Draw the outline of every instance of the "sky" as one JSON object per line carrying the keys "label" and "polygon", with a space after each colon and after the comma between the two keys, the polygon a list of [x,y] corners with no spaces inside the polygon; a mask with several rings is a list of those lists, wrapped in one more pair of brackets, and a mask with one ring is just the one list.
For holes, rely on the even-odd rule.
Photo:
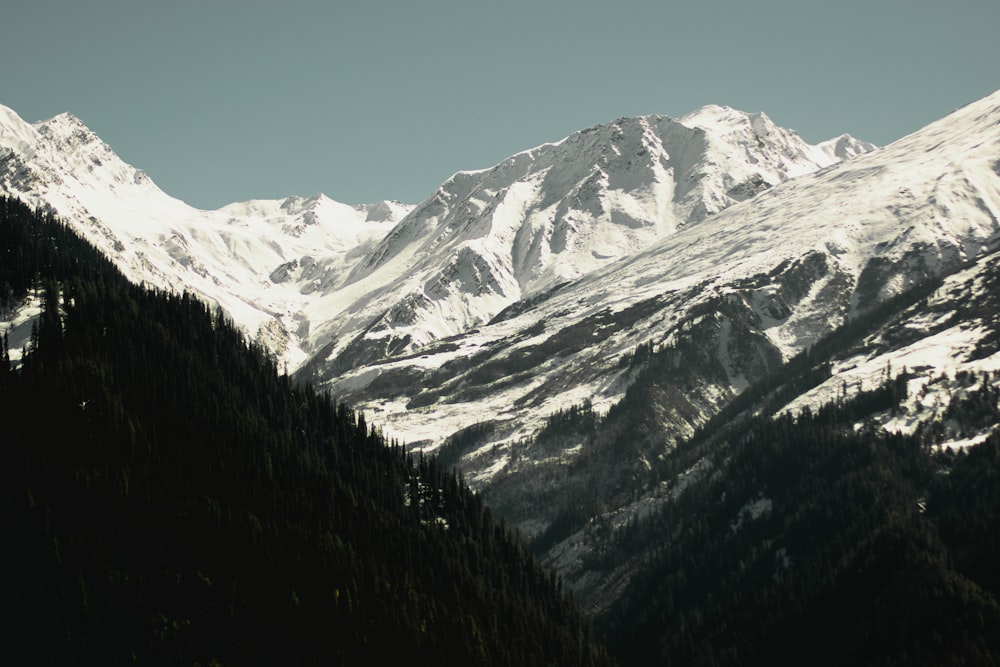
{"label": "sky", "polygon": [[764,113],[813,143],[845,133],[883,146],[1000,87],[999,0],[746,0],[577,1],[311,0],[170,0],[6,0],[0,11],[0,101],[31,123],[67,111],[79,117],[126,161],[144,170],[164,191],[200,208],[216,208],[232,201],[323,193],[347,204],[391,199],[418,204],[456,171],[486,168],[515,153],[624,116],[663,114],[678,117],[709,103]]}

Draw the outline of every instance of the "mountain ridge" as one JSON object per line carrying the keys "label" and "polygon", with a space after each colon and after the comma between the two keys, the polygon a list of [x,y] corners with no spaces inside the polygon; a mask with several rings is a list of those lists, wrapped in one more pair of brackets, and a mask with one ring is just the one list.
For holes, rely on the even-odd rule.
{"label": "mountain ridge", "polygon": [[107,257],[58,218],[32,210],[15,199],[0,196],[0,286],[0,322],[41,297],[28,351],[10,368],[6,335],[0,354],[0,455],[0,514],[13,547],[0,555],[4,569],[19,574],[4,587],[1,653],[5,662],[24,664],[400,664],[612,665],[588,625],[556,580],[527,551],[523,542],[449,471],[386,440],[357,413],[309,387],[294,386],[263,347],[249,340],[226,317],[194,296],[150,289],[129,282]]}
{"label": "mountain ridge", "polygon": [[[29,126],[7,109],[2,137],[8,137],[4,186],[37,205],[45,202],[70,220],[79,220],[89,238],[111,254],[132,253],[124,268],[131,278],[162,286],[186,285],[220,305],[253,335],[269,345],[293,370],[331,344],[340,351],[353,340],[365,358],[378,358],[390,349],[415,351],[421,345],[465,331],[492,318],[505,307],[642,246],[670,230],[666,202],[637,200],[630,195],[632,184],[619,182],[608,160],[621,162],[622,150],[613,142],[626,140],[626,150],[646,151],[649,122],[678,124],[662,115],[620,120],[521,152],[487,170],[457,173],[418,207],[424,212],[397,228],[411,207],[386,201],[365,207],[341,208],[323,197],[278,199],[294,219],[281,223],[278,236],[258,231],[278,253],[238,237],[225,240],[226,248],[211,247],[192,225],[224,227],[213,234],[237,237],[225,226],[253,225],[253,218],[271,218],[275,203],[233,203],[213,212],[199,212],[164,194],[140,171],[120,161],[80,120],[67,113]],[[551,188],[532,209],[530,191],[540,185],[509,178],[510,172],[530,172],[538,155],[564,145],[588,142],[603,155],[593,156],[594,166]],[[302,245],[286,248],[288,238],[303,234],[309,220],[325,216],[338,225],[345,225],[353,210],[377,226],[339,240],[327,234],[310,240],[320,253]],[[582,220],[574,220],[573,207],[563,207],[555,228],[544,219],[525,225],[484,219],[492,206],[508,216],[548,208],[567,198],[566,188],[582,202]],[[406,244],[438,227],[439,217],[443,233],[465,226],[464,236],[450,239],[451,259],[428,257],[422,268],[412,266],[415,255],[434,248],[415,249]],[[735,202],[717,186],[700,202],[684,204],[683,218],[699,205],[707,210]],[[774,169],[733,194],[742,199],[783,175]],[[279,294],[263,299],[244,286],[269,282]],[[555,253],[582,236],[593,237],[571,256]],[[227,269],[249,254],[255,266],[227,275]],[[790,131],[770,130],[799,148],[808,147]],[[373,280],[365,279],[402,252],[405,257]],[[89,154],[59,167],[59,153]],[[316,200],[316,211],[293,210],[295,202]],[[494,176],[494,191],[477,182],[489,173]],[[611,225],[601,237],[593,238],[595,224]],[[110,191],[114,201],[102,201],[93,191]],[[563,152],[561,168],[580,160]],[[156,219],[136,225],[149,211],[156,210]],[[655,176],[646,173],[647,186],[656,189]],[[608,202],[604,192],[623,194]],[[677,127],[677,133],[706,132]],[[607,243],[621,231],[625,240]],[[784,162],[803,158],[801,150]],[[61,168],[76,176],[62,179]],[[852,141],[859,151],[871,146]],[[206,257],[195,251],[208,244]],[[378,342],[378,330],[390,340]],[[456,221],[462,215],[480,220]],[[392,243],[402,239],[407,250]],[[300,294],[288,294],[293,285]]]}
{"label": "mountain ridge", "polygon": [[[791,176],[829,166],[836,158],[803,142],[794,133],[771,126],[770,134],[780,140],[768,144],[757,135],[745,113],[730,111],[744,120],[742,128],[728,128],[724,135],[663,116],[626,118],[577,132],[560,141],[525,150],[488,169],[456,173],[407,216],[348,277],[347,283],[365,292],[358,306],[367,322],[338,326],[320,335],[337,342],[325,352],[327,358],[339,357],[339,364],[372,361],[394,353],[417,351],[421,346],[488,322],[506,307],[634,253],[656,241]],[[862,153],[872,146],[855,141],[850,145]],[[753,147],[757,157],[738,157]],[[364,326],[363,335],[350,336],[357,326]],[[408,306],[401,311],[392,307],[401,300]]]}
{"label": "mountain ridge", "polygon": [[[215,211],[198,210],[164,193],[142,171],[125,163],[78,119],[66,113],[30,126],[13,111],[5,108],[0,115],[0,182],[4,190],[35,206],[46,208],[70,220],[87,239],[114,258],[129,278],[165,289],[187,288],[227,311],[251,336],[261,341],[293,368],[307,358],[302,346],[308,335],[307,296],[317,290],[325,274],[343,272],[342,263],[352,261],[349,255],[384,234],[410,207],[393,201],[351,207],[321,195],[234,203]],[[269,281],[270,273],[285,276],[281,282]]]}
{"label": "mountain ridge", "polygon": [[[624,261],[597,270],[465,335],[427,346],[419,355],[404,355],[336,375],[325,387],[365,407],[390,432],[433,449],[445,443],[442,433],[460,434],[482,422],[482,436],[455,457],[470,482],[533,531],[552,518],[544,502],[528,502],[529,515],[503,504],[533,492],[516,481],[537,465],[554,470],[585,455],[572,443],[554,457],[529,443],[551,416],[585,402],[604,414],[628,397],[641,369],[627,362],[643,349],[673,350],[675,367],[693,375],[658,379],[646,428],[662,434],[637,449],[638,461],[677,437],[687,437],[708,417],[754,380],[820,339],[826,333],[929,277],[954,271],[997,245],[1000,198],[995,161],[1000,94],[994,94],[878,152],[784,184],[712,217],[712,234],[691,226]],[[505,490],[490,491],[501,480]]]}

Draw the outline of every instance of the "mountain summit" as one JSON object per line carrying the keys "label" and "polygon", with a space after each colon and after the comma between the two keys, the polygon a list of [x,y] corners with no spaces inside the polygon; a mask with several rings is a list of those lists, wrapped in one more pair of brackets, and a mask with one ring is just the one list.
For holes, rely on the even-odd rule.
{"label": "mountain summit", "polygon": [[167,290],[188,289],[225,310],[249,335],[258,339],[293,368],[305,360],[309,333],[308,309],[320,284],[319,276],[348,271],[353,259],[364,255],[366,246],[379,240],[412,208],[408,205],[388,201],[359,206],[344,205],[323,195],[234,203],[215,211],[198,210],[164,193],[142,171],[125,163],[81,121],[68,113],[30,125],[10,109],[0,106],[0,189],[28,203],[57,213],[115,261],[128,278]]}
{"label": "mountain summit", "polygon": [[844,157],[867,152],[874,146],[847,137],[812,147],[793,132],[776,127],[766,116],[717,107],[709,107],[679,120],[663,116],[627,118],[578,132],[562,140],[519,153],[489,169],[456,173],[398,224],[352,271],[340,293],[352,303],[318,332],[315,344],[322,352],[311,365],[321,379],[357,365],[416,350],[424,345],[483,325],[509,305],[528,299],[626,257],[784,181],[837,163],[837,141]]}
{"label": "mountain summit", "polygon": [[840,158],[870,150],[872,145],[842,137],[840,156],[824,144],[810,147],[791,131],[775,127],[766,116],[708,106],[678,121],[662,116],[621,119],[518,154],[490,169],[457,173],[416,208],[391,201],[351,207],[321,196],[230,204],[216,211],[199,211],[164,193],[141,171],[125,163],[78,119],[66,113],[31,126],[7,108],[0,109],[0,182],[5,191],[61,214],[118,263],[129,278],[168,289],[187,288],[224,308],[239,325],[278,354],[293,370],[310,358],[318,378],[459,334],[488,322],[503,309],[620,259],[784,180],[828,166]]}

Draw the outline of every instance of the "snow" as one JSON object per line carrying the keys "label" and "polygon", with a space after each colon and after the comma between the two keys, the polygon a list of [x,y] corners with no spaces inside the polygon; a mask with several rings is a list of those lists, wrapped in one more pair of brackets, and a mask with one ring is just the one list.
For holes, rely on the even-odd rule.
{"label": "snow", "polygon": [[30,154],[33,146],[38,142],[39,137],[35,129],[26,123],[11,109],[0,104],[0,146],[8,147],[20,154]]}
{"label": "snow", "polygon": [[[929,274],[967,267],[948,278],[927,307],[907,314],[905,345],[874,337],[847,358],[835,360],[832,378],[783,406],[791,413],[836,399],[840,392],[872,389],[905,367],[911,377],[902,409],[874,416],[888,431],[912,433],[968,390],[956,375],[1000,371],[1000,354],[974,360],[970,353],[990,328],[964,312],[996,266],[982,257],[1000,246],[1000,91],[880,150],[846,135],[813,146],[759,114],[710,105],[676,120],[661,115],[620,119],[517,154],[486,170],[457,172],[417,207],[389,201],[362,206],[345,205],[322,195],[232,203],[215,211],[200,211],[164,193],[138,169],[126,164],[78,120],[66,114],[32,126],[0,105],[0,189],[57,212],[106,253],[134,280],[167,289],[187,289],[222,307],[250,335],[270,346],[292,371],[312,361],[321,387],[361,409],[387,436],[432,453],[448,436],[476,423],[492,422],[497,430],[461,459],[466,481],[479,491],[531,492],[513,476],[572,465],[594,475],[583,439],[568,439],[562,450],[533,451],[529,443],[552,414],[587,401],[602,415],[623,399],[641,370],[618,362],[641,345],[665,346],[693,335],[695,322],[718,327],[705,349],[727,374],[693,388],[699,422],[755,379],[740,363],[741,329],[713,303],[726,303],[787,360],[851,317],[863,316],[868,298],[887,299]],[[713,472],[713,461],[703,457],[681,474],[594,518],[614,530],[656,511]],[[556,545],[547,555],[576,589],[603,590],[609,600],[628,575],[585,572],[581,559],[595,540],[591,525]],[[18,364],[41,306],[34,297],[0,323],[0,332],[10,331],[11,359]],[[752,497],[730,520],[734,532],[769,514],[773,501],[762,494]],[[625,465],[647,463],[691,426],[657,412],[666,440]],[[967,448],[988,438],[994,426],[970,433],[948,423],[942,447]],[[777,269],[818,258],[824,268],[791,290]],[[540,508],[520,525],[531,535],[545,530],[552,508]],[[783,548],[775,553],[775,578],[793,564]],[[444,367],[460,370],[442,379]]]}
{"label": "snow", "polygon": [[[858,391],[874,389],[901,372],[907,372],[907,398],[897,411],[876,416],[882,427],[891,432],[911,434],[922,424],[941,419],[952,400],[963,396],[970,388],[955,381],[959,376],[980,378],[985,374],[991,376],[1000,370],[1000,352],[977,359],[973,353],[979,343],[991,330],[985,323],[969,315],[957,317],[985,291],[982,278],[996,270],[994,258],[990,257],[949,276],[923,309],[910,309],[902,323],[904,328],[915,340],[906,344],[889,346],[877,336],[868,340],[867,348],[882,351],[857,355],[835,361],[830,379],[794,399],[779,412],[795,414],[807,406],[814,410],[824,404],[835,400],[847,390],[848,397]],[[949,426],[949,433],[943,447],[961,448],[982,442],[994,428],[965,438]]]}
{"label": "snow", "polygon": [[747,521],[755,521],[771,513],[773,506],[773,501],[765,496],[761,496],[749,501],[741,508],[736,517],[730,526],[733,533],[738,532]]}
{"label": "snow", "polygon": [[[78,119],[66,114],[30,126],[11,110],[0,106],[0,150],[16,157],[30,175],[0,172],[0,186],[32,205],[49,205],[114,260],[130,279],[165,289],[188,290],[221,307],[252,337],[261,338],[292,370],[307,359],[311,340],[299,333],[309,322],[326,319],[323,295],[330,285],[341,283],[364,250],[390,231],[411,207],[391,201],[364,206],[347,206],[321,195],[309,198],[292,197],[281,200],[257,200],[231,204],[216,211],[201,211],[165,194],[140,171],[122,161]],[[278,283],[270,279],[276,268],[292,263],[288,280]]]}
{"label": "snow", "polygon": [[0,337],[7,336],[8,351],[11,365],[15,369],[19,367],[25,352],[30,343],[32,329],[36,322],[40,319],[42,311],[42,304],[40,296],[34,292],[30,292],[24,302],[4,319],[0,316]]}
{"label": "snow", "polygon": [[780,134],[783,144],[763,148],[753,164],[742,158],[738,168],[728,156],[760,143],[744,113],[743,134],[727,130],[720,138],[661,115],[619,120],[518,154],[489,169],[458,172],[400,222],[354,270],[337,295],[354,317],[332,320],[318,333],[315,348],[334,340],[333,355],[345,351],[358,327],[379,318],[403,297],[418,303],[413,321],[385,323],[392,339],[409,338],[408,352],[433,340],[462,333],[487,322],[506,306],[625,258],[683,227],[738,201],[725,193],[744,179],[762,178],[776,184],[792,173],[815,171],[833,161],[825,153],[818,164],[809,157],[811,148],[792,133]]}
{"label": "snow", "polygon": [[163,288],[188,289],[223,307],[250,335],[269,345],[292,370],[332,342],[331,356],[341,353],[355,337],[405,299],[416,305],[413,322],[384,321],[381,336],[388,342],[409,336],[408,350],[479,327],[510,304],[623,258],[687,224],[736,202],[723,192],[737,181],[762,171],[769,184],[831,163],[791,133],[764,123],[781,142],[736,171],[728,156],[759,140],[762,118],[729,110],[734,126],[711,133],[662,116],[622,119],[522,152],[487,170],[458,172],[416,209],[392,201],[354,208],[321,196],[233,203],[215,211],[199,211],[163,193],[142,172],[124,163],[77,119],[67,114],[31,126],[6,107],[0,107],[0,143],[27,164],[33,177],[26,183],[7,173],[5,186],[32,204],[50,204],[118,262],[130,278]]}
{"label": "snow", "polygon": [[955,451],[969,448],[980,444],[989,438],[992,432],[987,432],[985,433],[981,433],[969,438],[965,438],[948,440],[939,447],[944,450],[950,449]]}
{"label": "snow", "polygon": [[[906,370],[918,376],[908,382],[908,390],[915,416],[924,412],[917,407],[947,406],[947,402],[941,403],[941,395],[934,391],[919,398],[934,376],[945,374],[952,376],[961,371],[982,372],[1000,368],[1000,356],[996,355],[983,360],[967,360],[968,353],[985,332],[962,324],[919,340],[910,345],[868,358],[855,357],[841,361],[834,368],[832,376],[822,384],[799,396],[779,412],[797,414],[806,406],[815,409],[826,403],[836,401],[846,385],[850,393],[875,389],[887,380],[887,370],[894,374]],[[887,427],[896,431],[911,432],[917,426],[914,418],[905,419],[901,417],[887,423]]]}

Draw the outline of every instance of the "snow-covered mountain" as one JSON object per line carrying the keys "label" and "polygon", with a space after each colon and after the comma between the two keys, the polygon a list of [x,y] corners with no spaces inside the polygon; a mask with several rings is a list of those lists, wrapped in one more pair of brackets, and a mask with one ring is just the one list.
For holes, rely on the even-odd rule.
{"label": "snow-covered mountain", "polygon": [[[688,436],[746,387],[851,318],[862,318],[878,305],[932,276],[945,275],[977,261],[1000,244],[1000,96],[997,92],[885,148],[775,186],[749,200],[677,229],[644,249],[515,304],[472,331],[422,347],[419,352],[381,360],[334,375],[326,384],[334,393],[364,405],[395,437],[441,449],[464,469],[468,481],[485,492],[492,503],[531,532],[541,531],[557,516],[570,488],[618,488],[679,439]],[[573,411],[607,415],[605,450],[583,436],[552,440],[543,437],[555,417]],[[939,354],[961,356],[964,342]],[[980,336],[974,323],[966,324],[966,336]],[[927,365],[926,374],[941,372],[937,365]]]}
{"label": "snow-covered mountain", "polygon": [[198,210],[164,193],[143,172],[127,164],[78,119],[66,113],[36,124],[25,123],[14,111],[0,105],[0,189],[62,216],[99,248],[110,255],[130,279],[166,289],[188,289],[222,308],[251,335],[261,339],[293,368],[306,359],[304,348],[309,335],[311,310],[323,285],[347,274],[352,266],[410,210],[410,206],[388,201],[364,206],[347,206],[320,195],[311,198],[291,197],[277,201],[254,201],[232,204],[215,211]]}
{"label": "snow-covered mountain", "polygon": [[294,370],[309,358],[315,379],[328,379],[349,368],[381,360],[472,329],[489,321],[505,308],[604,266],[775,184],[873,148],[846,135],[814,147],[760,115],[711,106],[678,120],[657,116],[619,120],[519,154],[488,170],[457,173],[415,209],[391,201],[356,208],[339,204],[323,196],[232,204],[216,211],[199,211],[165,194],[140,171],[122,161],[79,120],[67,114],[31,126],[6,107],[0,113],[0,182],[5,190],[61,214],[116,260],[131,278],[165,288],[187,288],[222,306],[240,325],[274,350]]}
{"label": "snow-covered mountain", "polygon": [[353,269],[342,295],[353,304],[318,333],[317,346],[327,346],[312,366],[318,378],[327,379],[352,367],[417,350],[429,343],[462,333],[493,319],[501,310],[619,260],[789,178],[816,171],[846,157],[869,151],[874,147],[846,136],[812,147],[791,131],[776,127],[764,114],[749,114],[713,105],[678,120],[662,116],[624,118],[518,154],[487,170],[456,173],[429,198],[419,205]]}
{"label": "snow-covered mountain", "polygon": [[[1000,333],[991,278],[1000,237],[1000,91],[880,150],[845,135],[812,147],[761,115],[711,105],[677,120],[658,116],[622,119],[516,155],[490,169],[456,174],[413,209],[392,203],[351,208],[321,197],[237,203],[214,212],[197,211],[164,194],[70,116],[29,126],[8,110],[0,110],[0,183],[3,189],[59,213],[111,255],[132,278],[162,286],[187,287],[222,305],[250,334],[262,337],[306,377],[367,411],[393,437],[438,453],[529,535],[542,534],[571,509],[618,525],[674,497],[679,488],[710,469],[698,462],[684,478],[639,494],[635,483],[681,440],[726,408],[739,393],[849,320],[865,321],[911,287],[949,275],[939,292],[894,318],[849,354],[829,358],[833,376],[787,399],[788,411],[870,383],[889,365],[910,367],[914,400],[905,417],[885,415],[886,428],[914,428],[921,412],[943,404],[941,373],[997,369]],[[580,555],[592,542],[573,532],[551,541],[545,556],[594,605],[613,597],[614,582],[581,567]],[[974,440],[983,434],[954,433],[953,441]]]}

